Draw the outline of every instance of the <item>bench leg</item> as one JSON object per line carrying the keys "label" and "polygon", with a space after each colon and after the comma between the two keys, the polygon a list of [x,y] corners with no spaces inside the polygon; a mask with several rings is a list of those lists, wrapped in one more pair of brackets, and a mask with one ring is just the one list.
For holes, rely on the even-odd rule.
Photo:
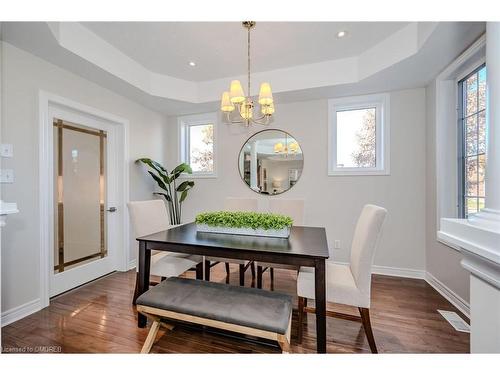
{"label": "bench leg", "polygon": [[141,354],[145,354],[149,353],[157,335],[160,325],[160,321],[158,320],[154,320],[150,329],[147,337],[141,350]]}
{"label": "bench leg", "polygon": [[290,316],[288,327],[287,331],[285,335],[278,335],[277,340],[282,350],[283,355],[284,354],[288,354],[290,353],[290,349],[291,329],[291,322],[292,316]]}

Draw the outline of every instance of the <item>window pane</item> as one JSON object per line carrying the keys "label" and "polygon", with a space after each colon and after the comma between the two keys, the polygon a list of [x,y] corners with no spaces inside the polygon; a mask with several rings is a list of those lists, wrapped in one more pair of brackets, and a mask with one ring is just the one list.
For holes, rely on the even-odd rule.
{"label": "window pane", "polygon": [[478,123],[478,148],[477,152],[480,153],[485,153],[486,151],[486,113],[487,112],[483,111],[478,115],[479,120]]}
{"label": "window pane", "polygon": [[473,113],[477,112],[477,74],[474,74],[466,80],[466,115],[469,115]]}
{"label": "window pane", "polygon": [[485,199],[483,198],[479,198],[478,201],[478,210],[481,210],[485,208]]}
{"label": "window pane", "polygon": [[477,157],[471,157],[466,159],[466,195],[471,196],[477,196],[478,194],[477,184],[478,180],[478,168]]}
{"label": "window pane", "polygon": [[478,158],[478,196],[483,197],[485,196],[485,177],[486,159],[485,155],[480,155]]}
{"label": "window pane", "polygon": [[478,95],[479,93],[479,105],[478,110],[484,110],[486,107],[486,67],[483,67],[478,73],[479,85],[478,83],[479,90]]}
{"label": "window pane", "polygon": [[478,212],[478,199],[476,198],[467,198],[466,201],[466,216],[472,214],[474,214]]}
{"label": "window pane", "polygon": [[189,126],[189,163],[194,173],[195,172],[213,172],[213,124],[207,124],[205,125]]}
{"label": "window pane", "polygon": [[354,167],[371,168],[376,168],[376,108],[350,110],[337,112],[337,168],[345,167],[350,168]]}
{"label": "window pane", "polygon": [[476,115],[466,118],[466,156],[472,155],[476,155],[478,153],[477,148],[477,117]]}

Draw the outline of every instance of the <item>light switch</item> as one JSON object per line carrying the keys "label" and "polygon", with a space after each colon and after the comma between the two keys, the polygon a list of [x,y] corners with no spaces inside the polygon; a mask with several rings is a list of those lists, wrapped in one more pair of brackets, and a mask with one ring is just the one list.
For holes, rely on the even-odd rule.
{"label": "light switch", "polygon": [[13,157],[13,145],[11,144],[1,144],[0,147],[0,156],[3,157],[9,158]]}
{"label": "light switch", "polygon": [[14,183],[14,171],[11,169],[1,169],[0,172],[0,183]]}

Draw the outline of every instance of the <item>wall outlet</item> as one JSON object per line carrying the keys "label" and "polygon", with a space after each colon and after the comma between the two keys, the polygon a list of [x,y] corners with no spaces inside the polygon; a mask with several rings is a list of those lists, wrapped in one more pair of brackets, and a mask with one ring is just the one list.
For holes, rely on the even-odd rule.
{"label": "wall outlet", "polygon": [[3,157],[9,158],[13,157],[13,145],[11,144],[1,144],[0,147],[0,156]]}
{"label": "wall outlet", "polygon": [[12,169],[0,169],[0,183],[13,183],[14,181],[14,173]]}
{"label": "wall outlet", "polygon": [[341,245],[340,240],[335,240],[334,243],[334,248],[336,249],[340,249],[341,247]]}

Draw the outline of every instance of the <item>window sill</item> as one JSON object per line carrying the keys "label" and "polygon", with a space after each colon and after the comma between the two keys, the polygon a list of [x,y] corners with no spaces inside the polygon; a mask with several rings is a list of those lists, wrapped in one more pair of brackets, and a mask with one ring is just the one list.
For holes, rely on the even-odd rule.
{"label": "window sill", "polygon": [[328,171],[328,176],[389,176],[391,171],[387,170],[359,170],[347,169],[345,170],[332,170]]}
{"label": "window sill", "polygon": [[187,174],[183,173],[180,177],[184,179],[214,179],[218,178],[218,175],[216,174],[194,174],[196,173],[191,174]]}

